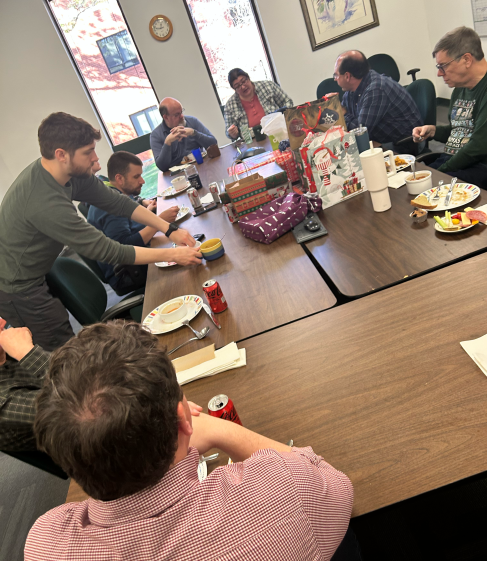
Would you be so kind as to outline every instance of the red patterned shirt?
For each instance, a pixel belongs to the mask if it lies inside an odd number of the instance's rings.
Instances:
[[[257,95],[257,93],[254,93],[254,97],[250,101],[240,100],[245,111],[247,115],[249,128],[260,125],[261,119],[265,116],[265,112]]]
[[[98,561],[208,560],[217,561],[258,560],[330,560],[348,528],[353,502],[353,489],[349,479],[318,456],[309,448],[294,448],[289,454],[267,449],[256,452],[247,461],[215,469],[201,484],[197,478],[198,451],[191,447],[188,456],[169,471],[158,484],[135,494],[116,500],[104,502],[91,499],[78,503],[69,503],[53,509],[38,519],[28,535],[25,550],[25,561],[79,560]]]

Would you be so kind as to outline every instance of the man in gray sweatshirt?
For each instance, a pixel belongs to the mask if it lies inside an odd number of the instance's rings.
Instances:
[[[145,264],[162,261],[174,261],[181,265],[199,265],[201,254],[194,246],[196,242],[188,232],[168,223],[131,199],[107,187],[92,174],[92,164],[98,160],[95,150],[96,141],[101,139],[100,132],[83,120],[64,113],[54,113],[42,121],[38,131],[41,158],[29,165],[17,178],[7,192],[0,206],[0,315],[14,327],[28,326],[33,335],[34,342],[49,351],[65,343],[73,334],[67,313],[62,304],[49,293],[45,278],[63,247],[68,246],[79,253],[92,259],[114,264]],[[116,215],[129,217],[134,221],[156,228],[182,247],[167,249],[155,249],[122,245],[108,238],[78,215],[72,200],[83,201]]]

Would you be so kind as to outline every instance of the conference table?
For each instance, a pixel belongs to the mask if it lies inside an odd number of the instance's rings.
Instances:
[[[206,407],[210,398],[220,393],[230,396],[244,426],[281,442],[293,439],[295,446],[311,446],[331,464],[349,476],[355,488],[353,516],[361,515],[484,471],[487,465],[487,379],[458,342],[477,338],[487,333],[487,296],[483,288],[487,274],[487,258],[484,254],[290,324],[252,338],[238,345],[247,351],[247,366],[182,386],[188,399]]]
[[[330,234],[306,243],[306,247],[326,276],[342,295],[351,298],[357,298],[415,276],[428,272],[483,251],[487,248],[486,225],[480,224],[474,228],[456,234],[440,233],[435,230],[434,211],[430,211],[426,222],[415,224],[409,216],[413,209],[410,203],[411,197],[405,186],[398,189],[389,189],[392,206],[387,212],[373,212],[370,194],[359,195],[345,202],[326,209],[317,214]],[[431,171],[433,186],[442,180],[448,185],[451,180],[450,176],[427,167],[419,162],[416,170],[427,169]],[[487,203],[487,191],[481,189],[481,194],[469,206],[477,207]],[[438,216],[443,216],[445,212],[439,212]]]

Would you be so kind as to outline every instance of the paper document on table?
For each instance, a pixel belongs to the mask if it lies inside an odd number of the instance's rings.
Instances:
[[[185,370],[177,372],[177,376],[178,382],[182,385],[203,377],[211,376],[227,370],[241,367],[246,365],[246,353],[245,349],[238,349],[237,344],[233,342],[214,352],[215,358],[203,362]]]
[[[467,353],[474,361],[483,373],[487,376],[487,334],[481,337],[473,340],[460,342],[460,344]]]
[[[411,172],[406,172],[402,171],[388,178],[388,186],[392,188],[396,189],[404,185],[405,185],[405,180],[406,176],[410,175]]]
[[[184,165],[174,166],[169,168],[169,171],[173,174],[182,171],[188,167],[189,167],[190,164],[182,164]]]
[[[201,198],[201,202],[202,204],[206,204],[214,202],[213,196],[212,193],[209,193],[202,197]]]

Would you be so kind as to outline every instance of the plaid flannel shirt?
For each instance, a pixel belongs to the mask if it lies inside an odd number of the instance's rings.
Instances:
[[[253,83],[259,100],[266,115],[274,112],[283,107],[293,107],[293,101],[275,82],[269,81],[258,81]],[[226,133],[229,138],[231,138],[227,131],[230,126],[234,124],[240,129],[242,125],[248,125],[248,118],[237,92],[226,102],[224,114]]]
[[[345,118],[348,131],[363,125],[368,128],[369,139],[382,143],[396,142],[406,137],[411,136],[413,128],[423,125],[420,113],[414,101],[405,88],[391,78],[371,70],[362,80],[357,90],[345,92],[342,102],[347,111]]]
[[[7,451],[19,451],[36,450],[36,442],[32,430],[35,413],[35,400],[42,385],[44,377],[47,371],[50,354],[37,345],[19,362],[9,358],[4,365],[0,366],[0,450]]]

